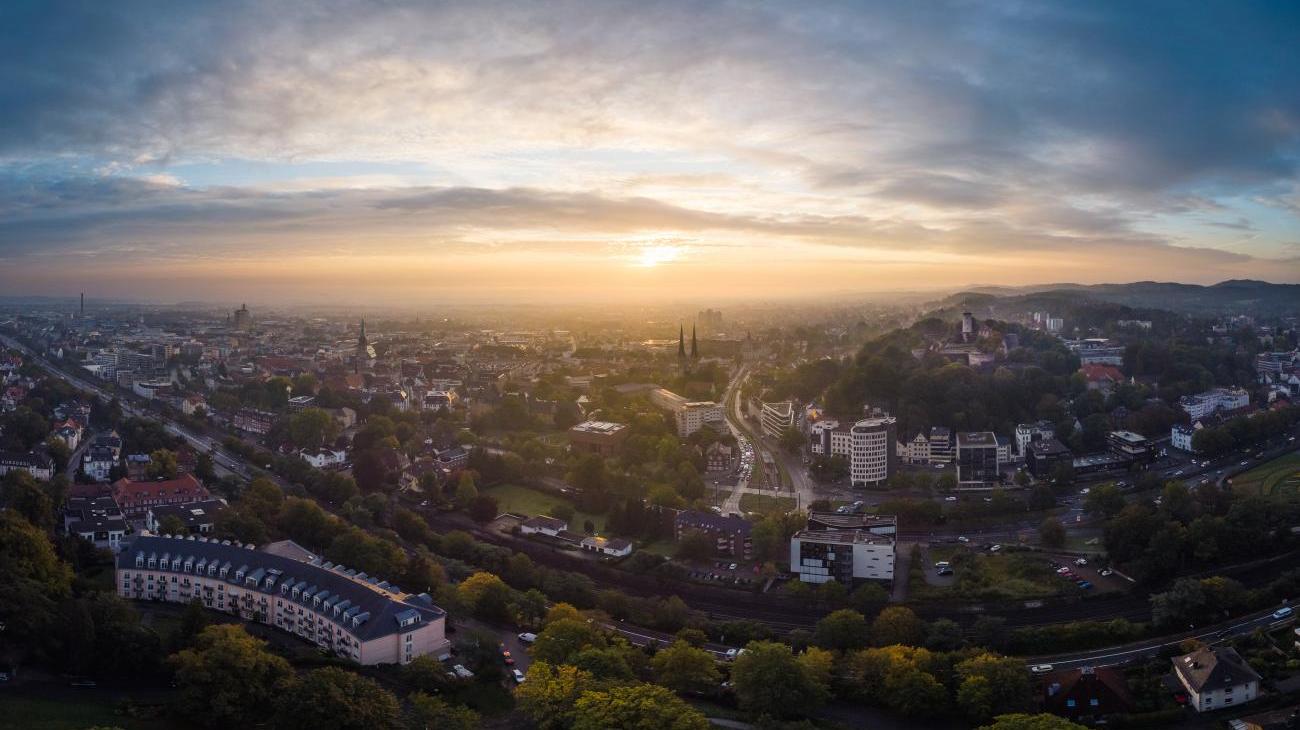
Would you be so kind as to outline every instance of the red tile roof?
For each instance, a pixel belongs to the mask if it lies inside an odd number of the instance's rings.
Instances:
[[[184,474],[176,479],[170,480],[134,482],[124,478],[119,480],[113,484],[113,495],[119,506],[124,510],[129,510],[150,502],[155,503],[162,501],[195,501],[209,498],[210,494],[192,474]]]

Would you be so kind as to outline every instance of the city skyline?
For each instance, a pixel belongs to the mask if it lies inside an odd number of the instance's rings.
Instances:
[[[12,5],[2,9],[5,120],[0,125],[0,286],[7,295],[57,294],[144,300],[367,303],[789,299],[836,293],[955,289],[970,285],[1171,281],[1210,284],[1235,277],[1300,283],[1300,52],[1293,43],[1296,9],[1268,3],[1103,7],[1079,4],[852,4],[797,7],[780,4],[603,3],[420,5],[333,2],[307,6],[165,6],[144,2],[100,6]]]

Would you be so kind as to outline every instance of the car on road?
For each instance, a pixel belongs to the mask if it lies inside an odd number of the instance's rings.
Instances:
[[[733,571],[737,570],[737,564],[735,563],[730,563],[727,569]]]
[[[954,570],[950,567],[943,567],[938,570],[936,574],[939,576],[949,576],[953,575]]]
[[[947,561],[939,561],[934,564],[935,569],[940,569],[950,567],[950,563]]]
[[[1080,557],[1075,560],[1074,563],[1077,566],[1085,566],[1089,563],[1086,558]]]
[[[1110,576],[1114,573],[1110,568],[1105,568],[1099,571],[1099,575],[1104,576]]]
[[[529,632],[525,632],[517,635],[517,638],[522,642],[526,644],[531,644],[535,642],[537,638],[536,634]]]
[[[1086,488],[1081,489],[1079,493],[1081,495],[1088,495],[1090,492],[1090,488]]]
[[[955,502],[959,499],[955,496],[947,496],[944,501],[949,502]]]
[[[1051,664],[1037,664],[1029,666],[1029,671],[1033,674],[1037,675],[1046,674],[1052,672],[1055,667]]]
[[[990,553],[995,553],[999,552],[1003,547],[999,544],[994,544],[988,548]]]
[[[510,651],[503,649],[501,653],[504,663],[508,666],[512,666],[516,663]]]
[[[525,674],[518,669],[512,669],[512,675],[514,680],[516,684],[522,684],[525,680]]]
[[[969,543],[970,541],[968,537],[964,536],[958,536],[957,541],[961,543]]]
[[[1291,607],[1287,606],[1288,607],[1282,607],[1271,614],[1272,618],[1276,620],[1279,620],[1287,618],[1293,615],[1294,611]]]
[[[1078,587],[1084,590],[1090,590],[1093,586],[1088,580],[1082,580],[1077,583]]]

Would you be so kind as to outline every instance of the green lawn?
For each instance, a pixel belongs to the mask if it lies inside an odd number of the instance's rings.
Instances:
[[[573,505],[566,500],[531,488],[518,485],[502,485],[484,490],[484,493],[497,498],[500,511],[523,514],[532,516],[549,514],[555,506],[562,505]],[[573,518],[570,523],[570,529],[581,533],[585,520],[592,520],[597,532],[603,532],[605,528],[605,517],[575,510]]]
[[[741,510],[745,512],[754,512],[766,514],[776,512],[788,512],[796,508],[796,499],[788,497],[778,497],[766,495],[746,493],[741,496],[739,504]]]
[[[1043,598],[1078,589],[1070,582],[1055,575],[1044,557],[1028,553],[1005,553],[999,554],[975,553],[963,550],[954,552],[949,558],[953,566],[956,580],[951,586],[936,586],[926,583],[922,572],[930,567],[913,562],[909,577],[909,597],[920,600],[954,599],[973,600],[1022,600]],[[931,548],[931,561],[944,559]]]
[[[1232,486],[1235,491],[1271,496],[1290,497],[1300,493],[1300,452],[1293,452],[1256,467],[1242,474],[1232,478]]]
[[[128,717],[118,714],[115,703],[88,700],[75,702],[38,698],[26,697],[7,691],[0,706],[3,712],[0,718],[0,728],[21,728],[25,730],[83,730],[95,726],[119,727],[125,730],[159,730],[173,726],[167,721],[155,719],[147,720]]]

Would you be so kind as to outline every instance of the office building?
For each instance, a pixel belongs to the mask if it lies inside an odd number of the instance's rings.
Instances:
[[[763,402],[761,406],[760,422],[763,435],[769,438],[778,439],[788,430],[795,426],[794,405],[792,401],[781,401],[779,402]]]
[[[1026,457],[1029,444],[1037,441],[1054,438],[1055,426],[1049,421],[1041,420],[1034,423],[1018,424],[1015,431],[1016,453],[1022,458]]]
[[[990,486],[1000,480],[998,452],[998,444],[995,434],[987,432],[962,432],[957,435],[957,481],[959,486]]]
[[[850,478],[853,486],[861,487],[882,483],[896,470],[896,419],[891,416],[875,416],[856,422],[851,429]]]
[[[950,463],[954,457],[954,451],[952,435],[950,429],[943,427],[932,427],[929,434],[930,446],[930,462],[935,463]]]
[[[1141,435],[1130,431],[1121,430],[1110,432],[1107,437],[1107,445],[1112,454],[1128,462],[1148,462],[1154,458],[1154,448],[1151,442]]]
[[[850,587],[859,580],[892,581],[896,556],[895,539],[897,524],[896,518],[887,516],[838,515],[832,514],[814,513],[809,516],[809,527],[794,534],[790,541],[790,567],[801,582],[819,584],[835,580]],[[845,524],[851,520],[856,524]]]
[[[235,543],[190,537],[138,536],[116,559],[117,594],[126,599],[160,601],[184,604],[197,599],[207,608],[280,629],[304,639],[329,652],[363,664],[407,664],[420,655],[445,656],[451,643],[445,637],[446,613],[434,605],[428,594],[409,595],[395,586],[313,556],[308,561]]]
[[[1035,477],[1041,479],[1050,477],[1055,466],[1062,463],[1073,464],[1073,453],[1056,438],[1049,438],[1029,443],[1026,458],[1026,465],[1031,474]]]

